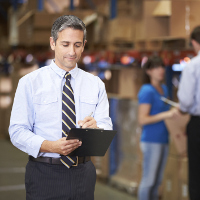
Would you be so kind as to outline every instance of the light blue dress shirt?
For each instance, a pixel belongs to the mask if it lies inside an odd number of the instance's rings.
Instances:
[[[180,109],[184,112],[187,112],[191,114],[191,115],[200,116],[200,51],[199,51],[197,56],[191,59],[190,63],[187,64],[182,73],[178,91],[178,97],[180,105]]]
[[[60,157],[60,155],[55,153],[45,153],[39,152],[42,144],[44,140],[55,141],[62,137],[62,92],[65,81],[64,75],[67,72],[60,68],[53,62],[49,65],[28,74],[20,79],[16,92],[12,109],[10,123],[9,132],[11,140],[14,146],[34,157],[42,156],[51,157]],[[112,130],[112,123],[109,114],[109,105],[104,84],[98,77],[84,71],[80,69],[76,66],[73,70],[70,71],[71,77],[71,83],[74,93],[76,116],[76,127],[78,127],[78,121],[82,120],[92,112],[93,112],[92,116],[97,122],[97,127]]]

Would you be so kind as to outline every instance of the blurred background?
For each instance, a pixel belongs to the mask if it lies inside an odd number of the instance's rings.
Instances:
[[[200,24],[200,14],[199,9],[200,1],[196,0],[0,0],[0,159],[0,199],[21,199],[25,199],[24,178],[25,166],[29,157],[15,148],[10,142],[8,133],[9,119],[16,87],[20,78],[30,72],[49,64],[54,57],[49,45],[50,30],[55,19],[64,14],[73,14],[82,19],[87,28],[87,39],[86,48],[77,66],[82,69],[100,77],[105,83],[110,105],[110,116],[117,134],[105,156],[91,158],[97,170],[97,182],[95,194],[95,199],[136,199],[138,186],[140,181],[142,168],[142,156],[139,146],[141,129],[137,122],[137,111],[138,105],[137,94],[142,84],[142,70],[141,66],[149,55],[158,55],[162,57],[166,66],[166,73],[165,82],[168,88],[170,100],[178,101],[176,94],[181,74],[184,67],[195,55],[191,47],[189,36],[192,29]],[[184,131],[185,122],[183,120],[179,122],[182,129],[176,130],[172,128],[170,132],[170,151],[162,185],[160,189],[160,198],[164,200],[188,200],[186,138]]]

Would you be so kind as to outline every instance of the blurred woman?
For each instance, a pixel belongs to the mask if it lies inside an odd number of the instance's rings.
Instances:
[[[141,88],[138,95],[139,103],[138,119],[142,129],[141,141],[140,145],[143,155],[143,172],[138,194],[139,200],[158,200],[158,189],[163,177],[163,173],[165,166],[168,154],[168,132],[164,122],[165,119],[178,115],[178,109],[172,108],[174,109],[169,110],[169,106],[161,100],[161,97],[165,97],[168,98],[168,93],[166,85],[162,84],[165,76],[165,67],[163,62],[161,58],[157,56],[153,56],[148,58],[147,62],[143,65],[144,73],[144,84]]]

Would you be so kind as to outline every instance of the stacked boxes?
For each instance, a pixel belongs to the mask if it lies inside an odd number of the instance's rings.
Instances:
[[[11,106],[11,101],[12,103],[11,96],[12,86],[12,82],[11,78],[4,76],[0,76],[0,138],[7,138],[8,136],[8,129],[10,116]]]
[[[106,180],[109,178],[110,162],[109,164],[110,154],[109,156],[110,152],[109,150],[108,150],[105,155],[106,156],[100,157],[91,157],[91,159],[93,163],[94,164],[96,169],[97,179],[108,181]]]
[[[169,131],[170,135],[169,155],[164,175],[163,184],[163,193],[162,191],[163,200],[189,200],[188,189],[188,172],[187,167],[188,163],[187,152],[187,143],[186,128],[188,121],[189,123],[190,116],[188,115],[182,115],[180,118],[176,119],[169,119],[165,120],[166,125]]]
[[[105,80],[105,84],[106,90],[108,94],[113,96],[114,95],[120,98],[124,98],[133,99],[133,100],[137,99],[137,95],[142,84],[142,69],[138,68],[128,67],[124,67],[126,68],[121,68],[111,69],[112,77],[110,80],[106,81]]]
[[[170,36],[177,37],[187,37],[191,34],[190,33],[195,27],[199,25],[200,14],[199,10],[200,2],[199,0],[186,0],[188,1],[180,0],[172,0],[172,14],[170,18]]]
[[[157,1],[153,0],[155,1],[143,1],[143,7],[141,19],[137,20],[135,34],[136,40],[144,40],[153,38],[158,37],[164,37],[169,35],[169,17],[157,17],[153,16],[153,13],[156,8],[160,2],[161,1]]]
[[[113,129],[118,131],[111,144],[109,149],[104,157],[93,157],[92,160],[97,170],[97,174],[98,178],[103,179],[109,180],[110,184],[123,189],[132,194],[136,192],[141,175],[141,161],[142,157],[141,152],[139,154],[139,145],[138,147],[140,137],[138,133],[140,129],[138,128],[137,119],[137,112],[138,104],[137,100],[126,99],[122,98],[118,98],[109,96],[110,110],[110,114],[113,124]]]
[[[133,193],[136,191],[138,184],[138,167],[137,160],[138,162],[137,147],[137,126],[137,101],[135,100],[122,99],[118,98],[118,103],[115,109],[118,111],[117,114],[116,120],[120,134],[117,135],[118,139],[118,143],[119,149],[118,151],[119,163],[117,170],[115,174],[111,176],[110,181],[111,184],[116,186],[122,188],[126,189],[129,193]]]
[[[188,160],[187,158],[183,158],[180,160],[180,164],[179,179],[179,185],[180,197],[179,195],[180,200],[189,200],[188,185]]]

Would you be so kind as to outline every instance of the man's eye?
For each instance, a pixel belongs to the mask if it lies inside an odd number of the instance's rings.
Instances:
[[[74,45],[77,47],[81,47],[81,45]]]
[[[63,47],[68,47],[68,45],[63,45]]]

